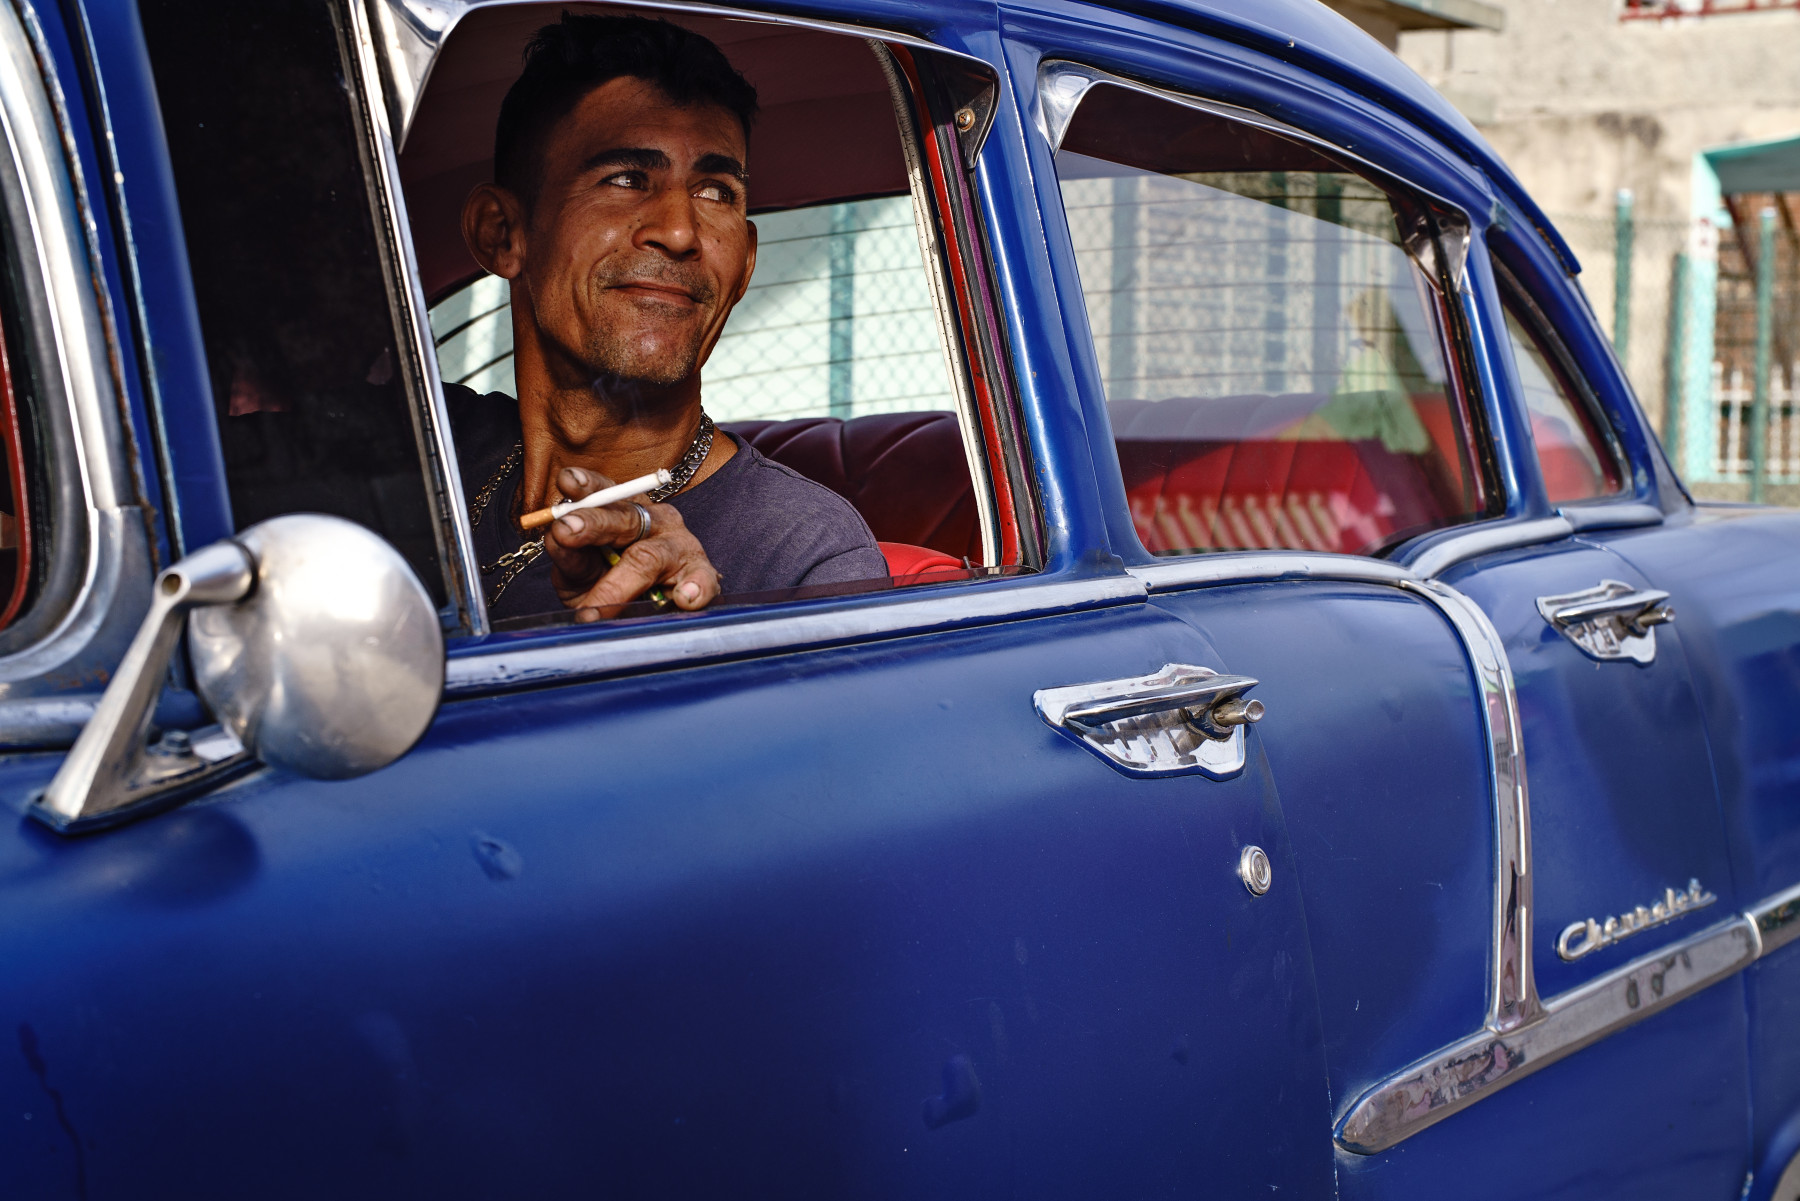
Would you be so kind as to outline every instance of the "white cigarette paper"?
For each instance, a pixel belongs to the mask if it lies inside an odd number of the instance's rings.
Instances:
[[[520,522],[527,529],[548,524],[574,511],[599,507],[633,499],[671,482],[673,477],[667,469],[660,470],[598,491],[580,499],[563,502],[527,515]]]

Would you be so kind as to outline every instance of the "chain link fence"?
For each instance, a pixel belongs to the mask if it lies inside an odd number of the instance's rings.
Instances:
[[[955,408],[929,283],[918,244],[911,197],[903,195],[759,215],[758,259],[749,290],[734,311],[702,374],[706,410],[718,421],[829,416],[846,417]],[[481,390],[515,394],[509,284],[485,276],[432,307],[431,319],[443,380]]]

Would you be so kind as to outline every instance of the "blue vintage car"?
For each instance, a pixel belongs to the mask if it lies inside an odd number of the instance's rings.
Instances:
[[[6,510],[0,517],[0,790],[14,818],[0,842],[0,1193],[9,1198],[431,1196],[1783,1198],[1800,1194],[1800,518],[1778,509],[1694,503],[1677,481],[1577,285],[1570,250],[1470,126],[1367,36],[1308,0],[788,0],[765,10],[663,0],[634,5],[711,39],[760,92],[749,198],[763,257],[705,372],[705,403],[726,434],[851,501],[883,547],[887,577],[666,611],[646,600],[603,622],[493,617],[448,397],[513,391],[511,291],[470,259],[457,214],[491,170],[494,121],[528,38],[564,7],[490,0],[19,0],[0,6],[0,298]]]

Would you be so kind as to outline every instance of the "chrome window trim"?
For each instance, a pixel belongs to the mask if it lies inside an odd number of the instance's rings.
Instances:
[[[1558,514],[1569,522],[1575,532],[1643,527],[1663,524],[1665,517],[1663,511],[1653,505],[1631,500],[1623,501],[1609,501],[1570,503],[1559,507]]]
[[[380,60],[394,145],[402,150],[439,51],[462,17],[477,7],[539,3],[545,0],[367,0],[380,38],[374,45]],[[705,3],[685,3],[680,0],[624,0],[629,8],[668,11],[810,29],[866,40],[872,39],[965,60],[998,76],[995,66],[975,56],[949,49],[914,35],[880,27]],[[965,145],[965,153],[974,157],[992,124],[992,111],[973,142]]]
[[[390,304],[405,335],[397,350],[411,360],[405,378],[416,382],[423,394],[412,398],[409,407],[425,462],[435,519],[434,528],[445,585],[462,633],[479,638],[491,630],[450,426],[448,410],[412,239],[398,163],[396,140],[389,126],[390,106],[384,102],[375,48],[364,7],[356,0],[343,0],[342,9],[348,19],[354,79],[350,90],[358,113],[368,176],[375,190],[375,212],[371,213],[385,263]]]
[[[1437,578],[1453,567],[1483,555],[1557,541],[1571,535],[1576,528],[1566,517],[1556,516],[1529,520],[1505,519],[1457,529],[1444,537],[1432,539],[1421,547],[1408,553],[1403,562],[1416,574],[1423,578]]]
[[[913,99],[889,48],[878,38],[864,39],[886,79],[899,133],[911,197],[916,237],[932,296],[935,324],[959,419],[958,424],[975,499],[984,563],[997,564],[1001,558],[995,490],[982,434],[982,425],[971,388],[972,375],[956,320],[956,302],[947,276],[945,260],[926,171]]]
[[[569,683],[654,670],[672,670],[696,665],[1061,614],[1086,609],[1145,601],[1145,585],[1129,574],[1070,580],[1021,579],[939,585],[907,590],[907,599],[891,600],[882,595],[806,603],[804,608],[784,606],[662,620],[640,633],[616,628],[605,636],[576,643],[528,641],[505,647],[478,647],[450,654],[445,689],[450,697]]]
[[[130,641],[149,599],[152,555],[114,355],[117,342],[92,239],[97,229],[75,155],[75,136],[34,11],[0,4],[0,139],[5,142],[6,204],[14,222],[31,329],[26,330],[41,377],[44,424],[68,447],[52,454],[59,527],[55,545],[71,546],[80,559],[70,595],[41,597],[38,605],[50,625],[27,646],[0,659],[0,709],[10,719],[0,731],[0,746],[65,745],[77,732],[91,701],[82,690],[97,690]],[[31,613],[13,631],[30,630]]]
[[[1074,60],[1055,58],[1039,62],[1034,110],[1035,124],[1053,154],[1058,152],[1082,100],[1095,85],[1108,84],[1159,98],[1180,106],[1252,126],[1313,147],[1428,200],[1459,219],[1465,230],[1470,221],[1462,206],[1371,161],[1352,150],[1249,108],[1212,100],[1174,89],[1122,76]],[[1460,262],[1445,263],[1454,284],[1460,288],[1466,278]],[[1466,241],[1460,247],[1466,256]]]

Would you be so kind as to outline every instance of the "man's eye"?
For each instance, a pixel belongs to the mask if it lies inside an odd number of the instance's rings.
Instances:
[[[634,171],[626,171],[607,176],[600,181],[602,186],[614,186],[640,190],[647,186],[646,176],[642,172]]]
[[[708,183],[697,189],[694,194],[698,198],[705,199],[727,204],[733,203],[737,197],[735,191],[726,185],[718,183]]]

